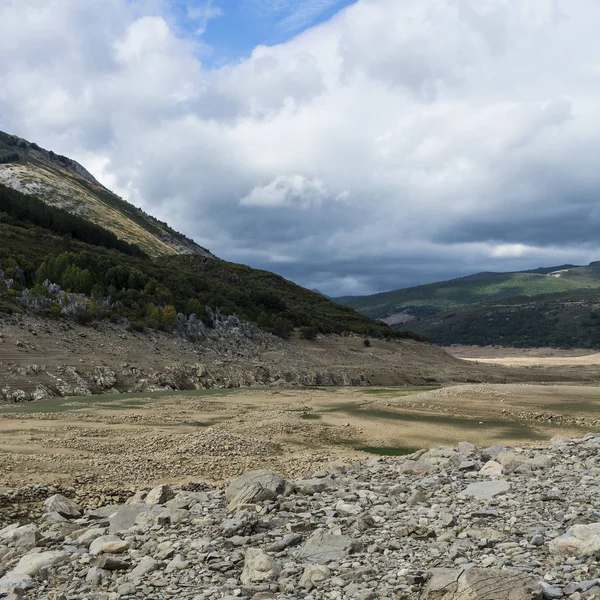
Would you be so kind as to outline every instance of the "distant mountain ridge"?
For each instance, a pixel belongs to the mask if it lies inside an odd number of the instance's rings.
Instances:
[[[385,321],[394,320],[396,314],[404,314],[410,317],[429,316],[441,312],[484,302],[517,296],[536,296],[570,291],[575,289],[600,287],[600,266],[593,263],[587,266],[563,265],[506,273],[482,272],[446,281],[400,289],[367,296],[350,296],[335,298],[337,302],[351,307],[368,316]]]
[[[15,136],[0,131],[0,183],[27,195],[35,196],[51,206],[56,206],[81,217],[110,231],[125,242],[136,245],[151,257],[170,255],[187,254],[214,257],[209,251],[167,225],[124,200],[103,186],[80,164],[69,158],[44,149],[36,144]]]
[[[443,344],[459,344],[523,346],[600,347],[600,303],[600,262],[593,262],[586,266],[568,264],[507,273],[483,272],[447,281],[401,289],[369,296],[336,298],[335,300],[394,327],[400,327],[425,335],[433,342]]]

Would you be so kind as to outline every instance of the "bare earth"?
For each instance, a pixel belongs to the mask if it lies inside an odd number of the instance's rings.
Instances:
[[[91,486],[143,487],[157,482],[222,481],[256,467],[269,467],[288,475],[296,475],[339,457],[364,457],[368,454],[403,454],[421,448],[467,440],[480,446],[520,444],[549,439],[555,435],[576,436],[600,429],[600,389],[593,386],[513,384],[465,384],[439,388],[330,388],[290,390],[201,390],[194,392],[105,396],[76,399],[59,399],[0,407],[0,450],[4,467],[0,487],[11,488],[27,483],[85,483]]]

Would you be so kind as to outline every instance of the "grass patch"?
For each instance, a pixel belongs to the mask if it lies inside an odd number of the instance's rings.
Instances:
[[[327,409],[327,412],[339,412],[353,416],[378,420],[397,421],[409,423],[426,423],[435,426],[448,426],[464,430],[489,429],[500,429],[501,433],[497,435],[497,439],[510,438],[517,440],[543,440],[549,437],[538,430],[545,426],[536,424],[537,430],[531,428],[528,423],[512,422],[500,419],[486,419],[482,421],[480,419],[456,416],[407,413],[392,411],[383,409],[365,408],[365,404],[357,404],[347,403],[331,409]]]
[[[142,407],[148,401],[161,398],[182,396],[191,397],[206,397],[228,395],[242,390],[236,389],[202,389],[198,390],[184,390],[149,392],[130,393],[88,396],[60,398],[54,398],[32,402],[9,405],[0,407],[0,414],[7,413],[18,413],[33,414],[108,408],[116,409],[135,408]]]

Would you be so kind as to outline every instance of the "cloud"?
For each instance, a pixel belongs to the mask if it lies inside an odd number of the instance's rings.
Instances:
[[[294,176],[279,176],[267,185],[257,186],[246,196],[240,200],[240,206],[259,207],[294,207],[304,209],[320,206],[330,194],[321,180],[310,180],[300,175]]]
[[[600,5],[593,0],[359,0],[328,21],[279,46],[256,46],[250,57],[207,71],[198,58],[198,35],[187,36],[174,24],[167,0],[0,0],[0,53],[12,59],[0,62],[0,127],[82,161],[114,189],[225,258],[275,270],[303,284],[332,294],[372,292],[484,270],[505,270],[569,262],[585,262],[597,258],[600,174],[596,157],[600,141],[600,48],[596,42]],[[282,20],[301,4],[280,0],[259,5]],[[209,2],[190,5],[198,30],[220,5]],[[302,3],[303,10],[328,10],[334,2]]]

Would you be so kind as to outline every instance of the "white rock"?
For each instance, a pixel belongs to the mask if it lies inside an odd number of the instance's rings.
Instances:
[[[299,581],[299,585],[309,590],[313,588],[316,584],[325,580],[329,577],[330,573],[328,567],[321,565],[308,565],[305,569]]]
[[[48,551],[40,553],[28,554],[22,557],[17,565],[10,573],[17,574],[22,574],[34,577],[40,573],[43,569],[53,566],[59,566],[68,562],[70,556],[67,552],[57,551]]]
[[[504,480],[497,480],[499,481],[479,482],[471,484],[464,490],[457,495],[462,498],[469,497],[477,499],[489,499],[501,494],[505,493],[510,490],[510,483]]]
[[[172,489],[169,485],[162,484],[152,489],[147,495],[144,500],[145,504],[157,505],[166,503],[169,500],[173,499],[176,496]]]
[[[600,551],[600,522],[586,525],[575,525],[569,528],[565,534],[556,538],[550,542],[549,547],[550,553],[556,555],[583,556],[588,556]]]
[[[92,541],[89,547],[89,552],[92,556],[96,556],[101,554],[104,552],[103,547],[106,544],[113,543],[117,543],[123,541],[119,537],[112,535],[105,535],[98,537]]]
[[[244,567],[240,580],[245,585],[249,585],[262,582],[275,580],[281,571],[277,561],[260,549],[254,548],[248,548],[246,552]]]
[[[82,510],[80,506],[64,496],[59,494],[55,494],[47,499],[43,504],[45,513],[50,513],[55,512],[66,518],[76,518],[82,515]]]
[[[480,473],[494,478],[500,477],[502,474],[503,468],[501,464],[495,461],[491,460],[486,462],[480,470]]]

